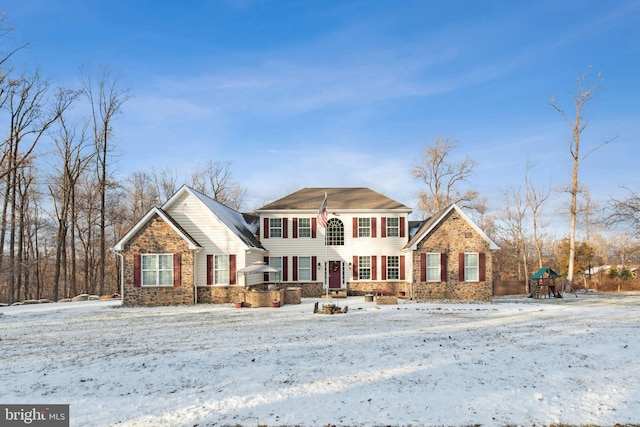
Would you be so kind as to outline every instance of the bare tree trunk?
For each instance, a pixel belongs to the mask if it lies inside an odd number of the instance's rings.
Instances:
[[[543,268],[542,249],[542,239],[540,238],[539,231],[540,226],[539,222],[540,210],[545,201],[550,197],[551,186],[545,190],[544,188],[536,189],[529,174],[530,167],[527,163],[527,172],[525,176],[527,205],[531,213],[533,230],[533,240],[538,261],[538,268]]]
[[[10,296],[9,300],[13,303],[17,270],[16,261],[16,228],[17,214],[16,210],[18,177],[22,169],[32,161],[32,154],[37,144],[41,138],[69,105],[69,100],[63,96],[58,96],[54,103],[48,98],[49,86],[47,82],[42,80],[37,70],[33,75],[27,77],[23,76],[16,80],[10,85],[6,102],[9,113],[10,130],[7,144],[9,149],[6,153],[9,157],[7,161],[9,167],[1,172],[7,175],[10,187],[9,202],[10,209],[9,220],[9,257],[8,284]],[[44,108],[47,105],[52,105],[51,111],[47,112]],[[60,90],[58,94],[64,94],[65,90]]]
[[[113,150],[111,140],[113,121],[120,112],[123,104],[129,98],[129,91],[125,89],[119,89],[117,76],[112,76],[109,70],[103,69],[95,88],[91,76],[87,70],[81,69],[81,78],[84,91],[91,105],[92,113],[94,140],[96,159],[96,176],[98,180],[98,192],[100,199],[99,240],[99,256],[98,293],[103,295],[105,287],[106,241],[106,216],[108,181],[107,183],[109,162],[108,155]]]
[[[570,244],[568,265],[567,280],[571,287],[573,280],[576,251],[575,242],[577,215],[577,200],[579,189],[579,169],[581,162],[596,150],[612,141],[612,139],[606,140],[601,143],[591,150],[585,155],[581,157],[580,150],[581,136],[587,126],[583,116],[584,109],[595,96],[600,86],[597,84],[590,87],[585,87],[586,80],[588,75],[588,70],[577,79],[576,91],[573,97],[575,112],[575,118],[570,119],[567,115],[557,104],[554,96],[551,101],[552,107],[561,114],[565,121],[571,129],[571,137],[569,148],[573,163],[572,179],[569,190],[571,196],[570,211],[570,231],[569,240]],[[598,75],[598,83],[602,78]]]
[[[16,171],[11,173],[10,178],[10,199],[9,203],[10,207],[9,218],[9,247],[8,272],[8,280],[9,304],[10,304],[16,301],[15,288],[14,290],[16,276],[15,275],[16,271],[15,258],[16,222],[16,204],[17,182],[17,168]],[[17,155],[17,144],[13,138],[11,139],[15,142],[12,145],[11,159],[10,164],[14,166]]]
[[[75,233],[76,215],[75,192],[75,182],[70,189],[71,194],[70,195],[70,233],[71,231],[70,240],[71,270],[70,279],[71,295],[78,295],[77,287],[76,264],[77,257],[76,250],[75,240],[76,238]]]

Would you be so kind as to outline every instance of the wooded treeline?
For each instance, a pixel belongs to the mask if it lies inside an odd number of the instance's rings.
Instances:
[[[117,147],[114,141],[117,130],[117,121],[131,92],[122,85],[118,75],[107,68],[96,70],[79,67],[76,87],[58,87],[37,69],[22,70],[16,67],[25,44],[0,55],[0,129],[2,133],[0,144],[0,198],[2,205],[0,216],[0,304],[31,299],[50,299],[56,301],[83,293],[103,295],[117,293],[119,289],[119,258],[109,250],[147,211],[170,197],[182,183],[177,172],[169,169],[133,172],[127,179],[117,179],[113,174],[116,169]],[[190,177],[191,186],[236,209],[241,208],[246,192],[232,180],[230,163],[210,161],[195,168]],[[9,31],[0,19],[0,39]]]
[[[196,167],[186,179],[173,169],[152,169],[133,172],[125,179],[115,177],[118,121],[132,92],[121,83],[118,75],[107,68],[95,70],[79,66],[76,87],[58,87],[37,69],[18,69],[15,65],[25,45],[0,54],[0,203],[0,303],[37,299],[59,300],[83,293],[104,295],[119,292],[119,258],[109,250],[149,209],[164,202],[184,183],[237,210],[243,207],[246,190],[232,180],[231,163],[209,161]],[[487,215],[487,201],[470,185],[476,161],[468,158],[458,163],[450,161],[450,152],[457,148],[458,141],[451,137],[436,137],[424,150],[412,173],[413,177],[423,181],[425,190],[419,194],[418,212],[427,217],[451,203],[457,203],[471,212],[474,219],[501,248],[494,256],[494,281],[525,280],[540,266],[551,266],[578,276],[591,267],[606,264],[626,266],[638,264],[640,228],[640,194],[631,188],[627,198],[610,200],[607,211],[590,200],[589,191],[577,180],[577,166],[586,156],[578,153],[579,136],[584,129],[580,113],[574,121],[566,117],[553,98],[552,105],[572,127],[573,139],[568,151],[576,165],[573,182],[564,190],[534,181],[530,163],[523,165],[522,185],[504,189],[501,212]],[[568,217],[578,230],[577,236],[556,236],[548,229],[553,216]],[[565,212],[548,204],[552,195],[557,199],[562,192],[572,195]],[[619,223],[627,227],[613,238],[608,228]],[[579,82],[576,103],[585,101],[585,92],[580,92],[586,73]],[[0,40],[7,31],[0,19]],[[558,140],[566,143],[565,135],[559,135]]]

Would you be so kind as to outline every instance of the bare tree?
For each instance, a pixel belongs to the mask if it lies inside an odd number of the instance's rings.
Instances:
[[[155,184],[156,188],[156,192],[160,200],[166,200],[170,198],[178,189],[178,172],[174,169],[164,169],[157,171],[152,168],[152,174]]]
[[[528,208],[531,213],[532,225],[533,241],[538,261],[538,268],[543,268],[542,244],[544,240],[541,235],[541,230],[545,224],[540,224],[541,216],[541,210],[543,205],[548,199],[551,193],[551,186],[545,188],[544,186],[536,187],[529,173],[530,169],[530,163],[527,163],[525,178],[526,188],[526,199]]]
[[[110,154],[113,150],[111,139],[113,132],[113,121],[121,112],[122,106],[129,98],[130,94],[128,89],[121,89],[118,77],[113,75],[110,70],[104,69],[98,74],[97,81],[93,80],[91,73],[83,67],[80,71],[83,90],[90,104],[94,139],[96,166],[96,174],[98,186],[97,190],[99,195],[100,201],[99,211],[100,215],[99,228],[99,238],[100,242],[99,255],[98,292],[104,294],[105,282],[107,219],[107,200],[108,180],[110,161]]]
[[[592,239],[592,225],[598,221],[597,216],[599,213],[600,207],[598,203],[592,199],[590,190],[586,187],[581,189],[581,196],[578,201],[578,205],[577,209],[583,220],[586,242],[594,249],[591,255],[593,256],[588,260],[589,264],[588,271],[590,275],[593,264],[593,258],[596,254],[595,248]]]
[[[99,209],[100,203],[99,196],[95,191],[95,186],[92,179],[85,175],[83,175],[76,190],[76,203],[78,204],[76,222],[75,227],[78,233],[78,237],[81,247],[83,263],[83,271],[84,293],[96,293],[96,278],[98,271],[96,259],[99,251],[95,241],[96,230],[99,226],[100,220],[100,214]]]
[[[136,171],[131,174],[128,180],[129,194],[129,204],[131,207],[131,216],[130,220],[132,224],[137,221],[151,209],[159,203],[159,198],[153,177],[146,172]]]
[[[528,265],[529,260],[528,255],[527,239],[525,229],[526,215],[528,208],[527,204],[519,189],[509,188],[504,193],[504,198],[505,206],[503,215],[505,227],[504,228],[506,236],[512,240],[516,249],[522,261],[522,271],[518,266],[518,279],[522,280],[523,276],[528,283],[529,276]]]
[[[247,191],[232,180],[231,167],[231,162],[218,162],[208,161],[203,169],[197,169],[192,172],[191,179],[191,184],[193,188],[205,194],[207,194],[215,200],[237,210],[241,210]]]
[[[589,86],[587,80],[589,73],[589,69],[577,78],[575,93],[572,94],[575,112],[575,116],[571,117],[558,105],[555,96],[551,99],[551,105],[563,118],[569,127],[571,132],[569,143],[569,150],[573,164],[573,170],[571,183],[568,191],[571,195],[570,214],[569,255],[567,281],[571,284],[573,280],[575,259],[576,255],[576,224],[578,212],[577,200],[579,189],[579,169],[582,162],[591,154],[598,149],[612,141],[612,139],[603,141],[592,148],[584,154],[580,153],[582,139],[583,133],[587,126],[584,116],[584,112],[586,108],[596,97],[600,89],[601,75],[597,75],[597,82]]]
[[[9,302],[13,302],[14,294],[14,286],[19,268],[18,264],[21,260],[17,256],[18,222],[20,218],[19,205],[20,178],[23,168],[29,165],[33,160],[33,153],[37,144],[50,127],[69,106],[70,100],[61,94],[65,92],[62,88],[54,102],[49,97],[50,87],[48,82],[41,78],[38,71],[30,75],[25,75],[11,81],[8,89],[6,101],[4,107],[8,114],[9,129],[2,161],[3,166],[0,178],[4,180],[6,198],[3,208],[2,230],[0,230],[0,247],[4,248],[5,242],[4,237],[8,228],[9,233],[8,258],[8,284]],[[2,257],[0,257],[0,269],[2,262]]]
[[[53,200],[53,206],[58,226],[56,241],[56,261],[54,267],[54,298],[58,299],[60,275],[62,270],[64,286],[63,295],[68,298],[68,290],[73,295],[77,295],[76,252],[76,223],[75,219],[77,215],[76,192],[78,181],[87,168],[94,155],[89,149],[86,123],[79,132],[77,128],[69,124],[63,114],[60,119],[58,132],[53,137],[56,148],[58,163],[53,166],[56,173],[52,178],[48,188]],[[67,269],[68,253],[70,257],[70,273]],[[79,93],[73,92],[68,95],[75,98]],[[66,249],[69,241],[70,249]]]
[[[419,161],[412,171],[412,176],[416,179],[422,180],[426,186],[426,190],[419,192],[419,209],[427,215],[433,214],[453,203],[461,203],[467,207],[473,207],[473,203],[478,196],[477,192],[470,190],[462,191],[459,186],[467,180],[472,173],[476,163],[468,157],[459,162],[449,162],[450,153],[457,147],[458,140],[452,137],[437,136],[431,145],[425,145]]]
[[[611,226],[624,225],[636,238],[640,238],[640,193],[636,190],[626,187],[625,188],[628,194],[626,198],[612,198],[608,203],[610,211],[609,215],[605,218],[605,224]]]

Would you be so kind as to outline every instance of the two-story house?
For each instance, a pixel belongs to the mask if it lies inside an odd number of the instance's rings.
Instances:
[[[232,303],[247,287],[265,289],[270,285],[299,288],[303,297],[318,297],[336,291],[353,295],[361,295],[383,289],[394,294],[400,292],[414,299],[468,299],[487,300],[491,298],[491,254],[498,246],[460,209],[453,204],[426,221],[409,224],[410,208],[368,188],[305,188],[257,209],[253,217],[241,214],[184,185],[180,190],[161,206],[151,210],[113,247],[122,260],[122,291],[124,305],[149,305],[188,304],[201,302]],[[319,209],[326,199],[326,217],[319,218]],[[270,273],[244,274],[264,271],[267,266]]]
[[[408,217],[411,212],[409,207],[367,188],[305,188],[257,209],[261,223],[260,241],[269,253],[264,256],[268,264],[282,269],[281,281],[301,287],[303,296],[317,296],[328,290],[344,290],[352,293],[369,292],[385,283],[389,283],[404,290],[407,279],[411,274],[410,254],[402,251],[408,241]],[[327,199],[327,211],[326,228],[318,223],[318,212],[326,195]]]

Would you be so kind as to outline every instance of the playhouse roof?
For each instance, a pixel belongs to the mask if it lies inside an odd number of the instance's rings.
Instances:
[[[550,278],[554,278],[561,277],[561,275],[549,267],[543,267],[538,270],[532,277],[533,280],[540,279],[546,273],[548,273]]]

